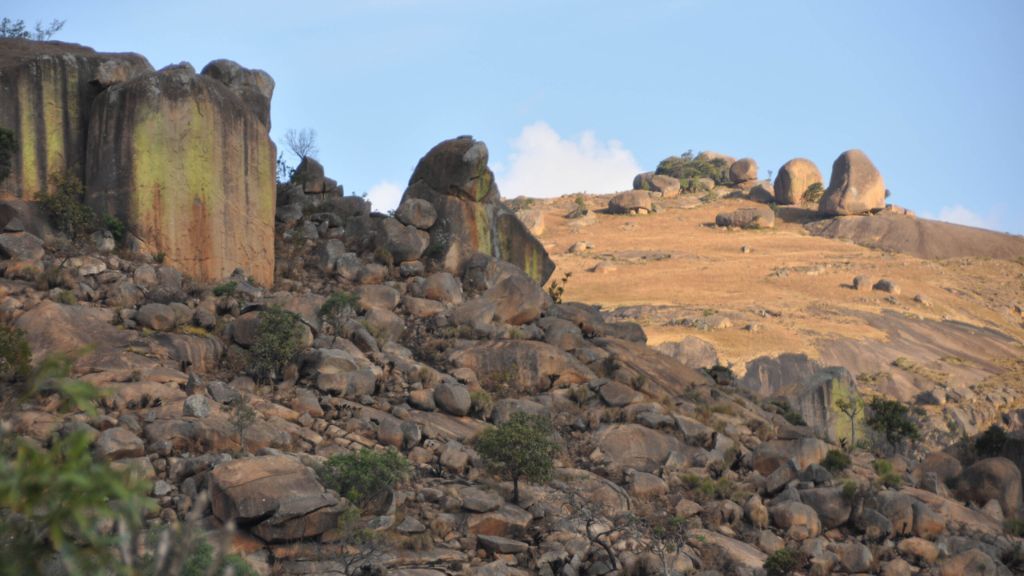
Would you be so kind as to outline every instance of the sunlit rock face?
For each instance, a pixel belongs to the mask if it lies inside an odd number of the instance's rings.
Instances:
[[[554,270],[554,265],[540,242],[535,238],[510,209],[501,203],[499,191],[492,172],[488,167],[488,151],[486,145],[467,136],[442,142],[433,148],[419,161],[403,197],[403,203],[410,199],[424,199],[436,208],[437,218],[430,230],[431,243],[425,257],[440,260],[448,271],[460,275],[467,261],[474,253],[480,252],[517,265],[538,283],[544,283]]]
[[[60,42],[42,42],[18,39],[0,39],[0,127],[13,131],[17,144],[11,174],[0,183],[0,195],[31,200],[41,191],[49,189],[51,175],[68,172],[82,179],[85,156],[88,121],[92,103],[102,91],[112,85],[153,70],[148,61],[136,53],[99,53],[88,47]]]
[[[93,104],[87,149],[86,176],[89,203],[98,210],[119,217],[149,252],[164,254],[167,262],[196,279],[207,281],[223,279],[239,266],[261,283],[273,283],[273,238],[276,149],[268,134],[269,104],[274,82],[265,73],[247,70],[233,63],[215,61],[200,76],[188,63],[171,66],[117,85],[103,92]]]

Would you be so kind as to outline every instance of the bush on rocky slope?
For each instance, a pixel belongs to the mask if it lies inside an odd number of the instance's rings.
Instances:
[[[259,331],[255,341],[250,350],[250,371],[256,379],[270,381],[281,376],[283,370],[301,350],[303,332],[300,317],[295,313],[276,306],[272,306],[259,313]]]
[[[23,331],[6,323],[0,323],[0,381],[4,382],[17,381],[24,381],[29,375],[31,368],[31,351]]]
[[[408,477],[410,470],[409,462],[394,449],[379,452],[364,448],[357,452],[340,454],[331,457],[318,469],[319,476],[324,485],[336,491],[357,506],[362,507],[402,480]]]

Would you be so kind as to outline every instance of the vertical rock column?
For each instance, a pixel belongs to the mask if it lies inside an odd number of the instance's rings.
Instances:
[[[18,145],[10,176],[0,183],[0,195],[31,200],[41,191],[48,189],[51,175],[68,171],[81,178],[84,163],[87,123],[92,100],[110,83],[138,73],[151,72],[152,68],[144,58],[135,54],[102,54],[80,45],[55,42],[40,42],[17,39],[0,39],[0,126],[14,132]]]
[[[219,281],[239,266],[263,285],[273,283],[273,238],[276,148],[269,137],[269,102],[274,83],[266,73],[246,71],[261,79],[263,100],[242,96],[240,89],[210,75],[197,75],[191,65],[181,64],[116,85],[102,93],[93,104],[87,146],[86,179],[89,203],[99,210],[119,216],[148,251],[164,254],[167,262],[201,281]],[[248,97],[253,86],[245,86]]]

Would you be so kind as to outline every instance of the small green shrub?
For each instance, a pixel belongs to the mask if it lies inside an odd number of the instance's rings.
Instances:
[[[837,473],[847,469],[851,464],[851,460],[850,456],[841,450],[830,449],[823,460],[821,461],[821,465],[832,473]]]
[[[1024,537],[1024,519],[1009,519],[1004,522],[1004,529],[1007,534],[1017,537]]]
[[[864,422],[877,432],[883,435],[888,443],[895,449],[905,440],[914,441],[919,439],[920,435],[917,423],[912,419],[910,409],[901,402],[894,400],[888,400],[881,397],[873,397],[868,406],[868,415]]]
[[[984,431],[975,441],[974,445],[976,453],[980,458],[986,458],[1000,456],[1008,438],[1007,431],[997,424],[994,424]]]
[[[73,239],[77,239],[96,230],[97,226],[97,218],[95,212],[84,203],[85,193],[84,186],[78,177],[70,173],[54,174],[51,179],[53,188],[53,192],[42,192],[38,195],[37,200],[53,226]]]
[[[359,299],[355,294],[345,291],[338,291],[330,295],[318,311],[318,317],[330,327],[334,336],[340,335],[346,322],[351,319],[356,315]]]
[[[821,182],[815,182],[808,186],[803,195],[803,200],[810,203],[819,202],[821,199],[825,191]]]
[[[258,576],[257,572],[240,556],[231,554],[223,556],[219,565],[215,566],[214,549],[209,542],[202,540],[196,543],[182,569],[182,576],[224,576],[229,567],[233,570],[234,576]]]
[[[521,478],[535,483],[547,481],[551,477],[554,467],[554,458],[559,449],[550,420],[546,417],[519,412],[512,415],[509,420],[495,427],[486,429],[479,435],[476,447],[485,464],[492,472],[513,482],[513,503],[519,504],[519,482]]]
[[[154,263],[159,264],[163,264],[166,259],[166,252],[160,251],[153,254],[153,259]]]
[[[104,228],[109,231],[117,244],[121,244],[126,236],[127,232],[126,224],[115,216],[108,215],[104,217]]]
[[[884,486],[892,488],[899,488],[902,483],[902,477],[894,471],[892,464],[889,460],[881,459],[873,461],[873,467],[879,478],[879,482]]]
[[[29,376],[31,369],[31,350],[25,335],[23,331],[7,323],[0,323],[0,381],[4,382],[19,381],[25,381]]]
[[[233,296],[237,288],[237,281],[228,281],[214,287],[213,292],[214,296],[218,297]]]
[[[318,475],[325,486],[335,490],[357,506],[362,507],[409,475],[410,465],[402,455],[392,448],[385,451],[376,451],[364,448],[357,452],[333,455],[318,470]]]
[[[6,179],[12,171],[13,165],[13,157],[17,151],[17,140],[13,131],[0,127],[0,182]]]
[[[736,487],[732,482],[725,478],[720,478],[716,480],[709,477],[696,475],[698,474],[687,473],[680,476],[679,480],[684,489],[688,491],[688,495],[695,501],[699,503],[703,503],[715,500],[720,500],[731,499],[736,491]]]
[[[249,350],[250,360],[250,370],[255,378],[265,381],[270,381],[280,376],[283,370],[301,350],[303,337],[302,324],[299,315],[277,306],[273,306],[260,312],[258,332],[255,341]]]
[[[848,480],[843,483],[841,494],[844,501],[848,503],[854,503],[861,490],[860,486],[855,480]]]
[[[489,415],[493,409],[495,402],[491,394],[484,390],[475,390],[470,392],[471,404],[471,411],[481,417],[485,417]]]
[[[764,564],[767,576],[785,576],[794,573],[803,563],[801,555],[799,551],[787,548],[783,548],[769,555]]]

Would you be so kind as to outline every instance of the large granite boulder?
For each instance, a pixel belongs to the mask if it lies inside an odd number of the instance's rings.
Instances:
[[[982,507],[991,500],[997,500],[1006,518],[1018,518],[1021,512],[1022,502],[1022,477],[1020,469],[1010,460],[1002,457],[982,459],[965,469],[957,480],[956,489],[958,497]]]
[[[95,98],[107,86],[153,70],[148,61],[138,54],[98,53],[89,47],[61,42],[41,42],[18,39],[0,39],[0,126],[13,131],[18,144],[11,175],[0,183],[0,195],[18,196],[29,199],[50,186],[49,175],[68,171],[81,178],[85,162],[86,138],[90,109]]]
[[[551,389],[590,381],[596,378],[592,371],[572,356],[555,347],[541,342],[516,340],[475,343],[466,348],[452,353],[450,359],[455,367],[472,369],[483,387],[492,393],[500,396],[537,394]]]
[[[819,211],[824,214],[833,215],[860,214],[885,208],[885,185],[882,176],[866,154],[859,150],[848,150],[840,155],[833,164],[829,186],[819,203]]]
[[[404,194],[402,203],[417,198],[431,202],[437,213],[436,222],[429,228],[430,242],[426,256],[442,263],[445,270],[460,276],[466,263],[473,254],[480,252],[514,264],[521,268],[536,282],[543,284],[554,270],[554,265],[543,246],[516,216],[514,212],[503,204],[492,172],[487,165],[489,154],[485,144],[467,135],[442,142],[430,150],[419,162]]]
[[[636,424],[611,424],[603,427],[595,434],[595,444],[608,464],[621,469],[630,468],[644,472],[655,472],[661,468],[672,451],[682,450],[682,442],[676,437]]]
[[[274,455],[231,461],[217,466],[210,474],[210,496],[214,515],[223,522],[234,520],[250,529],[255,535],[268,542],[282,542],[317,536],[336,526],[341,507],[338,497],[320,485],[314,472],[295,458],[283,455]]]
[[[653,172],[646,172],[637,175],[634,179],[633,184],[633,189],[638,190],[645,190],[653,192],[661,193],[664,198],[671,198],[679,195],[681,190],[681,185],[679,180],[674,177],[662,174],[657,174]]]
[[[270,93],[254,87],[270,82],[263,72],[249,71],[250,81],[236,79],[248,75],[237,69],[234,77],[219,71],[234,68],[220,63],[199,76],[189,64],[179,64],[108,88],[95,100],[91,114],[86,169],[87,201],[95,208],[120,218],[148,251],[164,253],[168,263],[201,282],[223,279],[240,267],[262,284],[273,283],[274,249],[275,170],[276,152],[256,94]],[[230,84],[215,78],[227,78]]]
[[[804,194],[812,184],[822,184],[822,177],[817,167],[812,161],[802,158],[795,158],[784,164],[780,169],[774,181],[775,200],[779,205],[786,205],[801,204]]]

